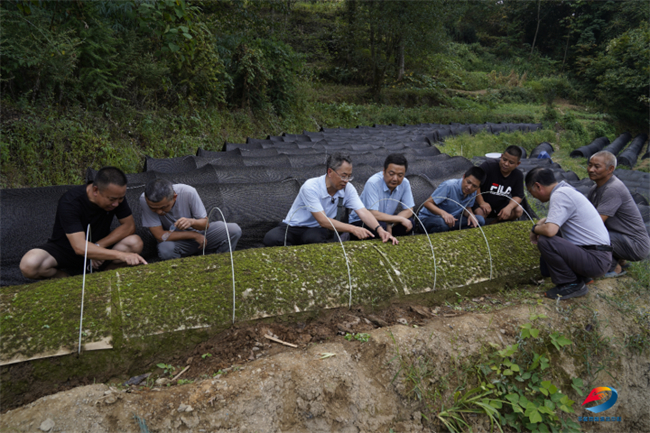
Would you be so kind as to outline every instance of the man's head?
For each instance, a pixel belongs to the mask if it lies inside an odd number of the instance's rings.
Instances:
[[[546,202],[549,201],[552,190],[557,183],[555,176],[552,170],[546,168],[538,167],[528,172],[525,179],[526,187],[531,195],[542,202]]]
[[[353,180],[352,171],[352,162],[349,154],[341,152],[336,152],[327,156],[327,176],[336,190],[343,190],[349,181]]]
[[[403,182],[408,165],[407,161],[403,154],[389,154],[384,163],[383,176],[384,180],[389,189],[392,191]]]
[[[590,157],[587,170],[590,179],[596,182],[600,186],[609,180],[613,174],[617,164],[616,157],[611,153],[607,151],[599,151]]]
[[[171,211],[172,208],[175,203],[177,195],[174,191],[172,182],[167,179],[157,179],[148,183],[145,188],[145,200],[149,208],[158,215],[162,216]]]
[[[474,166],[468,169],[463,176],[461,185],[463,194],[468,195],[473,193],[477,191],[486,178],[486,174],[484,170],[479,167]]]
[[[126,194],[127,179],[124,173],[117,167],[102,167],[97,173],[91,187],[91,201],[104,210],[111,211],[115,209],[123,200]]]
[[[500,170],[503,176],[507,176],[519,166],[522,153],[521,149],[517,146],[511,145],[506,148],[506,149],[502,154],[499,160],[499,164]]]

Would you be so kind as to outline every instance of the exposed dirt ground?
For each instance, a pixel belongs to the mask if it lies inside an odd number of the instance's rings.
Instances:
[[[0,432],[166,432],[170,431],[217,432],[390,432],[441,431],[440,426],[421,417],[426,408],[416,397],[399,360],[425,356],[431,360],[431,384],[440,383],[442,378],[450,382],[439,400],[448,404],[461,368],[470,368],[464,362],[482,351],[491,343],[501,346],[512,344],[533,311],[546,313],[549,317],[543,324],[550,329],[590,329],[597,327],[617,358],[614,363],[592,358],[592,377],[582,377],[589,386],[616,386],[620,399],[609,415],[622,417],[622,422],[615,424],[597,423],[583,424],[583,431],[650,431],[647,404],[650,399],[650,358],[647,350],[642,354],[627,351],[622,342],[637,326],[602,297],[616,293],[618,284],[626,284],[626,279],[597,281],[587,297],[558,304],[540,297],[542,289],[534,287],[487,295],[438,306],[396,304],[380,311],[366,308],[332,310],[307,323],[258,323],[230,329],[197,346],[191,351],[171,361],[176,374],[189,367],[176,381],[154,385],[154,380],[168,378],[159,367],[151,366],[152,375],[138,386],[124,386],[124,378],[116,378],[109,383],[84,386],[44,397],[0,416]],[[576,357],[562,351],[552,364],[573,378],[585,370]],[[576,413],[568,416],[574,420],[586,413],[580,406],[581,401],[570,388],[561,390],[575,400]],[[479,417],[469,420],[476,431],[489,431],[488,421]],[[345,334],[368,333],[367,341],[347,340]],[[297,346],[289,347],[267,339],[266,334]],[[596,361],[603,368],[596,372]]]

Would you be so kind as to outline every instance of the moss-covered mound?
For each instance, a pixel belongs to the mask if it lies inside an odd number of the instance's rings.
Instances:
[[[227,326],[232,321],[233,293],[229,253],[177,260],[89,275],[86,279],[82,344],[89,350],[98,341],[110,341],[115,349],[124,348],[142,337],[186,329]],[[351,274],[351,303],[363,304],[462,286],[494,278],[503,277],[535,268],[539,262],[538,250],[528,240],[529,222],[496,225],[484,228],[492,258],[491,266],[486,241],[479,229],[449,232],[430,236],[436,263],[435,270],[431,247],[425,236],[404,237],[397,246],[374,241],[344,243]],[[307,246],[247,250],[234,253],[235,280],[235,313],[237,321],[246,321],[260,318],[349,305],[350,289],[344,255],[340,243]],[[2,336],[0,361],[4,364],[33,357],[67,353],[76,350],[78,338],[82,283],[81,276],[23,286],[2,287],[0,294],[2,316],[0,331]]]

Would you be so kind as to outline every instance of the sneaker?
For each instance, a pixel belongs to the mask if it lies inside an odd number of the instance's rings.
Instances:
[[[585,284],[582,280],[574,283],[559,285],[550,290],[546,292],[546,297],[553,299],[557,299],[564,300],[583,296],[588,293],[588,289]]]
[[[614,271],[612,271],[605,274],[604,274],[602,278],[614,278],[626,275],[627,272],[625,271],[619,272],[621,273],[617,273]]]
[[[594,283],[594,279],[589,277],[584,277],[583,280],[585,285],[589,285]]]

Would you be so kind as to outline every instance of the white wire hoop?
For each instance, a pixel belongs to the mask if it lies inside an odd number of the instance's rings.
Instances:
[[[349,308],[351,308],[352,294],[351,275],[349,261],[347,254],[342,241],[338,232],[335,228],[330,218],[325,214],[324,210],[315,210],[312,206],[304,205],[304,206],[297,208],[286,220],[291,221],[293,217],[299,210],[308,208],[317,212],[321,212],[325,216],[332,227],[332,230],[335,232],[342,249],[346,263],[347,270],[348,274],[349,294]],[[284,242],[284,246],[287,247],[286,242],[288,231],[290,225],[287,224],[285,231]]]
[[[205,249],[207,242],[207,232],[209,228],[210,222],[211,217],[214,210],[218,210],[221,215],[225,227],[227,240],[228,242],[230,255],[233,290],[232,322],[233,324],[235,323],[236,309],[235,299],[236,295],[236,287],[234,267],[234,263],[232,247],[228,228],[228,224],[223,213],[220,208],[215,206],[210,211],[208,214],[207,222],[204,234],[203,250],[202,255],[205,255]]]
[[[433,286],[432,291],[435,291],[437,280],[437,265],[434,250],[430,239],[429,234],[423,224],[419,217],[412,211],[414,217],[418,219],[418,221],[424,230],[427,235],[426,237],[430,245],[433,260],[434,268],[434,282]],[[374,203],[368,207],[373,207],[377,204],[382,201],[388,201],[388,200],[397,202],[403,206],[405,209],[409,208],[404,203],[396,199],[390,198],[383,198],[378,200]],[[413,227],[411,232],[414,232],[415,227]],[[362,228],[365,224],[362,221]]]
[[[481,232],[481,233],[485,240],[488,251],[490,267],[490,281],[493,276],[493,265],[490,247],[486,236],[481,226],[477,225]],[[431,196],[432,199],[445,199],[451,201],[455,203],[462,208],[465,212],[470,213],[467,208],[463,206],[458,202],[450,198],[441,196]],[[462,228],[462,213],[459,219],[459,230],[463,229]],[[424,205],[424,202],[418,209],[418,213]],[[467,220],[469,221],[470,216]],[[478,219],[477,222],[478,224]]]
[[[84,257],[84,262],[82,284],[82,296],[81,303],[80,322],[79,329],[78,350],[78,354],[80,354],[81,348],[81,341],[83,326],[83,314],[84,308],[85,290],[85,286],[87,262],[88,243],[90,242],[91,227],[89,223],[87,227]],[[90,262],[90,273],[92,273],[92,259]]]

